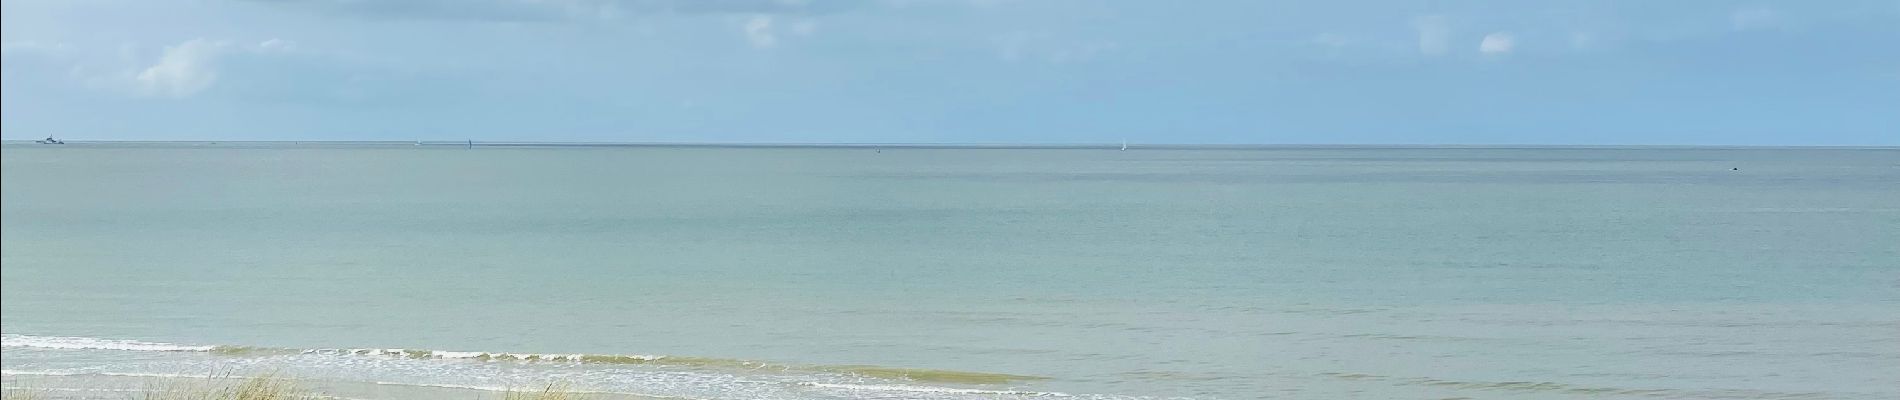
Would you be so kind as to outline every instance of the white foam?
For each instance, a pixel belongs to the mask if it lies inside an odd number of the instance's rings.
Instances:
[[[0,369],[0,376],[20,375],[31,376],[69,376],[85,374],[81,372],[58,370],[36,371],[24,371],[8,369]]]
[[[454,359],[477,358],[488,353],[480,352],[450,351],[435,351],[431,353],[438,357],[449,359]]]
[[[370,383],[377,385],[457,389],[493,392],[512,392],[525,389],[515,387],[488,385],[467,385],[432,383],[416,383],[375,381]],[[698,398],[678,396],[672,396],[625,392],[590,390],[566,390],[570,393],[588,395],[620,395],[640,397],[691,400],[703,400]]]
[[[385,381],[375,381],[370,383],[378,385],[397,386],[420,387],[442,388],[497,392],[506,392],[514,389],[506,386],[486,385],[468,385],[428,383],[393,382]]]
[[[992,390],[923,386],[899,385],[878,385],[803,382],[799,385],[818,387],[853,390],[909,392],[993,395],[1013,395],[1043,397],[1073,397],[1069,394],[1056,392],[1016,391],[1010,390]]]
[[[601,355],[448,351],[390,348],[352,348],[304,349],[198,346],[130,340],[4,334],[6,348],[87,349],[122,351],[188,352],[221,352],[228,348],[238,355],[254,348],[259,355],[298,357],[299,362],[343,362],[347,368],[374,376],[381,372],[407,376],[416,360],[457,360],[439,365],[445,376],[418,376],[409,383],[360,381],[386,385],[410,385],[490,391],[507,390],[486,379],[468,379],[456,378],[495,372],[483,366],[491,362],[543,362],[551,365],[587,363],[598,356],[604,364],[623,358],[652,361],[665,360],[667,356],[647,355]],[[853,397],[947,398],[1040,397],[1119,398],[1049,392],[908,385],[895,382],[881,384],[876,380],[841,383],[811,383],[812,377],[775,379],[753,382],[734,382],[735,375],[688,372],[608,369],[576,370],[606,374],[581,381],[611,382],[612,391],[590,392],[600,394],[625,394],[651,397],[696,398],[724,398],[728,393],[743,398],[772,398],[801,391],[821,391]],[[127,373],[77,369],[31,371],[3,370],[5,375],[89,375],[206,378],[201,375]],[[222,369],[256,360],[272,360],[268,358],[222,358],[211,361]],[[563,373],[561,379],[575,379]],[[624,381],[630,377],[638,377],[637,381]],[[546,379],[530,378],[525,381],[540,381]]]
[[[360,348],[358,349],[309,349],[300,351],[304,354],[376,356],[404,358],[458,359],[475,359],[493,361],[586,362],[588,354],[518,353],[403,349]],[[623,357],[651,361],[661,360],[667,357],[654,355],[620,355],[612,357]]]
[[[143,393],[148,391],[143,389],[123,389],[101,388],[69,388],[47,387],[15,386],[0,386],[7,390],[35,391],[85,392],[120,393]]]
[[[41,336],[14,334],[0,335],[0,342],[6,347],[82,350],[158,351],[163,352],[207,352],[215,350],[220,346],[200,345],[188,345],[130,340],[77,337]],[[306,354],[377,356],[409,358],[474,359],[497,361],[584,362],[589,355],[582,354],[501,353],[493,352],[425,350],[392,348],[334,348],[330,349],[281,349]],[[666,356],[650,355],[617,355],[611,357],[622,357],[650,361],[663,360]]]
[[[215,346],[198,346],[128,340],[75,337],[37,336],[13,334],[0,335],[0,347],[15,347],[57,349],[85,349],[135,351],[190,352],[207,352],[213,350]]]
[[[34,386],[0,386],[7,390],[17,390],[33,392],[66,392],[89,393],[129,393],[148,394],[144,397],[150,397],[152,390],[144,389],[87,388],[40,387]],[[312,398],[339,400],[371,400],[369,399],[328,395],[311,395]],[[100,396],[91,396],[81,395],[81,398],[97,398]],[[137,396],[122,396],[126,398],[140,398]]]
[[[52,370],[32,371],[10,370],[0,370],[0,375],[37,376],[99,376],[122,377],[165,378],[191,378],[195,379],[206,378],[216,378],[216,376],[161,373],[135,373],[68,370]]]

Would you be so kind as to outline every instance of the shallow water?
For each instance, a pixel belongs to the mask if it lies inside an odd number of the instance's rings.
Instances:
[[[1781,398],[1892,399],[1900,395],[1900,157],[1900,149],[1485,148],[1029,149],[580,147],[565,148],[279,144],[9,145],[5,146],[0,252],[6,379],[79,389],[134,377],[275,371],[374,396],[423,396],[359,390],[369,386],[503,388],[567,381],[586,391],[702,399],[1008,398],[1063,395],[1087,398],[1554,398]]]

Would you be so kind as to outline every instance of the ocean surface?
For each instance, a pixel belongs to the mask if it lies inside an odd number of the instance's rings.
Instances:
[[[493,390],[561,382],[601,395],[703,399],[1622,399],[1900,399],[1900,149],[1730,148],[1259,148],[1109,149],[505,146],[251,143],[7,145],[0,229],[0,325],[6,383],[62,397],[122,399],[154,377],[274,374],[297,377],[344,398],[495,399]]]

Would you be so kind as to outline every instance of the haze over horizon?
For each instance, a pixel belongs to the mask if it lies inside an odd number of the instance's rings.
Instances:
[[[72,136],[50,135],[65,144],[194,144],[294,144],[349,146],[354,143],[363,146],[407,146],[419,142],[416,146],[512,146],[516,148],[639,148],[1004,148],[1008,150],[1031,150],[1038,147],[1047,150],[1090,150],[1094,148],[1117,148],[1122,142],[761,142],[742,140],[727,142],[620,142],[565,140],[451,140],[447,138],[432,138],[428,140],[411,140],[372,138],[353,140],[346,138],[273,138],[269,140],[254,140],[250,138],[177,138],[170,140],[89,140]],[[1206,142],[1126,142],[1130,150],[1245,150],[1252,148],[1263,150],[1291,150],[1295,148],[1468,148],[1472,150],[1506,150],[1510,148],[1633,148],[1753,148],[1838,148],[1842,150],[1900,150],[1900,144],[1510,144],[1506,142],[1491,144],[1469,144],[1413,142],[1386,142],[1382,144],[1329,144],[1325,142],[1228,142],[1221,144]],[[45,138],[13,138],[3,138],[12,144],[33,144]]]
[[[1900,146],[1900,2],[1885,0],[1793,1],[1345,1],[1341,2],[1225,1],[1196,2],[961,0],[418,0],[371,2],[344,0],[69,1],[9,0],[0,4],[0,137],[27,141],[52,135],[75,140],[338,141],[474,140],[527,142],[1044,144],[1135,143],[1200,144],[1698,145]]]

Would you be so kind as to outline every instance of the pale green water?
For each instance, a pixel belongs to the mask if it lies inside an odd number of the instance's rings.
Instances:
[[[411,146],[6,144],[0,257],[7,378],[70,374],[97,377],[268,368],[328,381],[488,387],[567,379],[588,390],[707,399],[1016,398],[1008,390],[1093,397],[1282,398],[1787,398],[1894,399],[1900,393],[1900,151],[1889,149],[1306,149],[1094,150],[733,148],[516,148]],[[483,352],[674,356],[655,362],[486,361],[298,351],[294,349],[401,348]],[[155,344],[271,347],[235,354]]]

